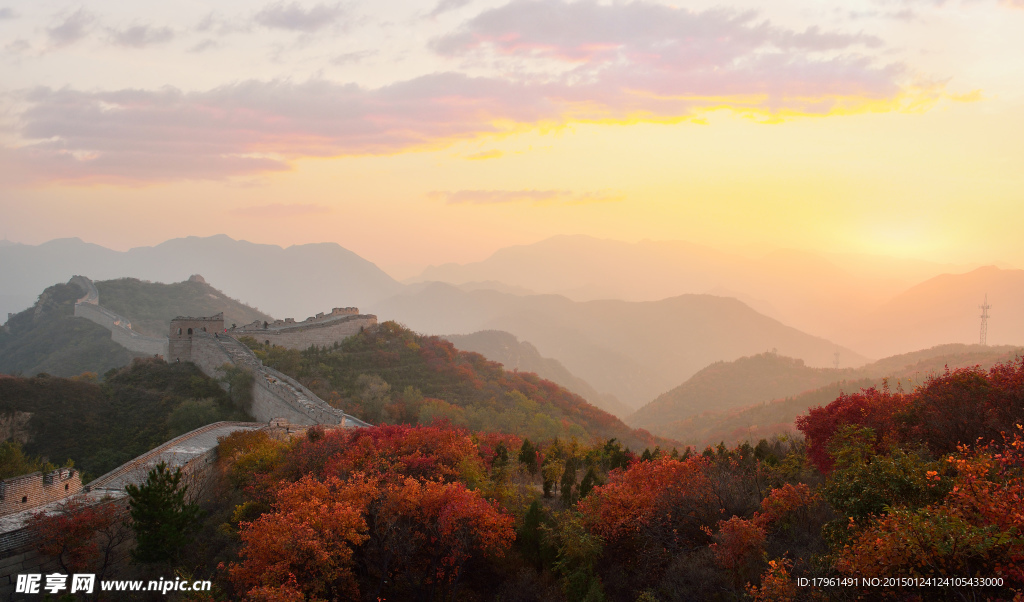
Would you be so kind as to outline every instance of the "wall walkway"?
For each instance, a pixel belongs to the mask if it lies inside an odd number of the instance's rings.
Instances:
[[[168,348],[168,339],[161,337],[151,337],[140,334],[132,330],[130,320],[114,312],[99,305],[99,293],[92,281],[84,276],[73,276],[67,284],[74,284],[80,287],[86,294],[75,303],[74,316],[87,319],[111,331],[111,339],[131,351],[146,355],[160,355],[166,357]]]

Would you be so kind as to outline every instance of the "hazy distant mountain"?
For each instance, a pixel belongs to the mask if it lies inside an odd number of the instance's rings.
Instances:
[[[120,253],[75,238],[55,240],[36,246],[18,244],[0,247],[0,311],[7,312],[19,311],[32,304],[39,291],[55,282],[65,282],[73,275],[82,274],[96,281],[126,277],[163,282],[179,282],[198,272],[230,296],[258,306],[265,312],[279,318],[294,317],[298,319],[339,306],[357,306],[364,309],[379,299],[395,294],[405,288],[373,264],[334,243],[299,245],[286,248],[233,240],[223,234],[206,238],[192,237],[170,240],[153,247],[139,247]]]
[[[430,267],[412,281],[440,281],[454,284],[493,280],[543,293],[561,294],[577,301],[616,299],[632,301],[652,301],[685,294],[720,294],[737,297],[760,312],[806,332],[827,335],[855,316],[876,307],[910,286],[932,276],[962,268],[916,260],[846,254],[823,255],[791,250],[743,250],[731,253],[681,241],[644,241],[632,243],[578,236],[556,236],[534,244],[502,248],[484,261],[464,265],[450,264]]]
[[[891,388],[909,391],[923,384],[929,376],[940,374],[946,369],[979,366],[985,369],[1020,356],[1024,348],[1012,346],[989,346],[949,344],[890,357],[856,369],[816,370],[801,366],[791,358],[759,356],[709,366],[675,389],[652,402],[627,419],[627,423],[658,435],[701,447],[724,440],[728,444],[794,431],[794,419],[812,407],[826,405],[843,393],[854,393],[865,387],[881,387],[885,378]],[[812,385],[820,377],[828,384]]]
[[[447,335],[443,337],[453,343],[458,349],[479,353],[488,359],[503,364],[506,370],[517,370],[523,372],[532,372],[543,378],[550,380],[586,399],[589,403],[620,418],[627,416],[632,411],[612,395],[602,394],[595,390],[590,384],[574,375],[557,360],[543,357],[531,343],[519,340],[512,334],[500,331],[488,330],[465,335]]]
[[[830,366],[838,349],[845,365],[858,365],[867,361],[860,355],[823,339],[813,337],[760,314],[735,299],[705,295],[687,295],[651,302],[602,301],[576,302],[558,295],[519,296],[483,290],[467,292],[446,284],[434,283],[413,294],[398,295],[375,305],[380,319],[394,319],[421,333],[472,333],[481,330],[503,330],[533,344],[543,356],[553,358],[599,391],[612,394],[634,408],[673,387],[710,363],[777,349],[780,354],[802,358],[811,366]]]
[[[943,274],[911,287],[859,320],[853,321],[845,328],[836,332],[834,337],[874,357],[901,353],[945,343],[977,343],[979,338],[981,306],[986,295],[991,306],[987,341],[991,345],[1024,345],[1024,270],[1006,269],[989,266],[961,274]]]
[[[741,358],[730,362],[716,362],[701,370],[681,385],[659,396],[627,418],[627,423],[636,428],[643,428],[653,432],[660,430],[663,425],[690,417],[710,410],[723,411],[767,400],[781,398],[813,389],[850,377],[854,371],[829,368],[810,368],[803,361],[769,352]]]

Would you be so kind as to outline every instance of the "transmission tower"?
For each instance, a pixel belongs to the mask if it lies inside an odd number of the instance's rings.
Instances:
[[[834,367],[837,371],[839,369],[840,357],[840,353],[841,352],[837,351],[834,354]]]
[[[978,307],[982,310],[980,329],[980,345],[987,346],[987,338],[988,320],[989,316],[988,311],[991,307],[987,301],[987,294],[986,292],[984,303]]]

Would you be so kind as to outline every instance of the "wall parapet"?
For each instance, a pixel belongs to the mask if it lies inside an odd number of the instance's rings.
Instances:
[[[47,473],[35,472],[0,481],[0,517],[37,508],[73,495],[82,489],[80,472],[71,468],[61,468]]]
[[[295,379],[264,365],[247,346],[230,337],[210,334],[206,332],[196,332],[192,339],[192,360],[207,375],[216,376],[224,363],[230,363],[244,368],[254,375],[253,405],[250,413],[258,420],[267,421],[277,418],[286,418],[289,422],[299,425],[341,425],[352,428],[370,426],[369,424],[333,407]]]

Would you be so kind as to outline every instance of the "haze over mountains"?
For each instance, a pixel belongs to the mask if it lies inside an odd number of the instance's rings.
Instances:
[[[979,305],[987,292],[993,308],[988,341],[994,344],[1024,343],[1024,301],[1024,271],[991,267],[953,266],[922,261],[851,255],[823,255],[785,250],[728,252],[679,241],[618,242],[583,236],[557,236],[535,244],[504,248],[478,264],[433,266],[408,283],[399,283],[369,261],[333,243],[280,247],[240,241],[223,236],[189,237],[119,253],[78,239],[61,239],[38,245],[0,244],[0,311],[15,312],[30,306],[43,289],[80,273],[96,280],[128,277],[174,283],[197,273],[226,294],[275,317],[304,317],[339,306],[355,306],[384,320],[394,319],[424,334],[469,335],[481,331],[509,332],[507,340],[462,339],[493,360],[510,362],[531,360],[531,370],[553,369],[556,361],[566,373],[559,382],[581,381],[570,388],[604,400],[600,405],[621,415],[676,387],[707,365],[775,350],[782,355],[802,359],[810,369],[832,367],[837,350],[841,368],[857,367],[874,358],[950,343],[977,343]]]
[[[909,392],[925,383],[929,377],[941,375],[947,370],[978,367],[985,371],[996,364],[1019,360],[1024,352],[1023,346],[993,346],[946,344],[905,354],[895,355],[855,369],[816,369],[805,366],[800,361],[773,354],[763,354],[710,365],[676,388],[664,394],[626,418],[627,424],[701,448],[723,441],[731,444],[795,431],[794,420],[812,407],[827,405],[843,393],[852,394],[869,387],[882,388],[887,385],[893,390]]]
[[[558,295],[520,296],[483,290],[467,292],[448,284],[434,283],[413,294],[399,295],[378,303],[376,313],[381,319],[397,319],[418,332],[467,334],[481,330],[503,330],[533,344],[543,356],[558,359],[564,366],[602,392],[611,393],[628,406],[637,407],[678,384],[711,362],[777,349],[779,353],[803,359],[812,365],[830,366],[838,349],[847,364],[860,365],[867,360],[853,351],[806,334],[759,313],[736,299],[706,295],[684,295],[653,302],[631,302],[612,300],[577,302]]]
[[[458,284],[489,279],[524,287],[536,292],[560,294],[579,301],[610,299],[649,301],[685,294],[708,293],[739,298],[756,310],[809,333],[828,337],[851,317],[883,303],[918,282],[943,273],[968,271],[969,267],[906,259],[860,255],[825,255],[784,249],[757,251],[750,249],[728,252],[682,241],[645,241],[630,243],[578,235],[553,237],[534,244],[502,248],[484,261],[462,265],[450,264],[428,268],[413,281],[441,281]]]
[[[234,240],[224,235],[203,238],[191,237],[170,240],[152,247],[137,247],[125,252],[114,251],[76,238],[55,240],[36,246],[18,244],[0,247],[0,313],[19,312],[32,304],[43,289],[79,273],[95,281],[129,277],[167,283],[184,281],[196,272],[230,296],[244,301],[276,317],[304,318],[340,305],[365,306],[405,288],[370,262],[334,243],[322,243],[281,247]]]

